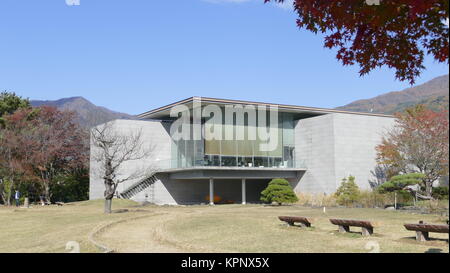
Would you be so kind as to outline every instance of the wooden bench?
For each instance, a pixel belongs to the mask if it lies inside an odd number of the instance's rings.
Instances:
[[[406,224],[404,225],[407,230],[416,232],[416,240],[422,242],[429,240],[429,234],[430,232],[439,233],[449,233],[449,225],[441,224],[428,224],[421,221],[417,224]]]
[[[365,236],[369,236],[373,234],[373,230],[374,228],[373,224],[369,221],[356,220],[344,219],[330,219],[330,222],[335,225],[339,225],[339,232],[341,233],[345,233],[350,232],[350,227],[352,226],[357,227],[361,227],[362,229],[362,235]]]
[[[289,216],[280,216],[277,218],[282,221],[287,223],[291,226],[293,226],[296,224],[294,223],[299,223],[300,227],[311,227],[311,220],[305,217]]]

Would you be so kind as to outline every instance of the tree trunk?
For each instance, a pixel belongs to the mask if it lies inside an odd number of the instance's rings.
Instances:
[[[11,206],[11,195],[8,193],[6,197],[6,206]]]
[[[396,211],[397,209],[397,192],[394,192],[394,207]]]
[[[433,182],[428,181],[424,184],[426,184],[426,196],[431,198],[432,197],[433,187]]]
[[[12,180],[11,179],[9,186],[9,187],[6,194],[6,204],[7,206],[11,206],[11,199],[12,195],[13,187],[14,184]]]
[[[104,213],[107,214],[111,214],[112,212],[112,199],[105,199],[104,209]]]
[[[7,205],[6,190],[5,180],[1,179],[0,180],[0,196],[2,199],[4,205]]]
[[[44,192],[43,190],[44,199],[47,204],[51,204],[50,191],[50,183],[51,179],[50,176],[50,171],[41,171],[41,175],[43,187]]]
[[[50,191],[49,183],[45,183],[44,186],[44,197],[45,201],[47,204],[51,204]]]
[[[104,181],[105,186],[105,190],[104,194],[105,200],[104,213],[109,214],[112,212],[112,208],[111,210],[112,204],[112,200],[114,197],[115,190],[117,189],[117,184],[114,183],[112,179],[107,176],[105,176]]]

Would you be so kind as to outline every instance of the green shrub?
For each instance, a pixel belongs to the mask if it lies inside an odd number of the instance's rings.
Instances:
[[[433,187],[433,192],[432,194],[433,198],[438,199],[444,199],[448,200],[449,198],[449,188],[447,187],[435,187],[434,189]]]
[[[298,198],[294,192],[288,181],[284,179],[273,179],[268,185],[266,189],[261,192],[261,201],[267,203],[271,203],[275,202],[281,205],[284,203],[294,203],[298,201]]]
[[[358,186],[355,182],[355,177],[353,176],[349,176],[348,179],[346,178],[343,179],[341,185],[336,192],[335,195],[337,199],[338,204],[345,206],[354,206],[360,199],[360,191]]]
[[[58,177],[58,182],[51,185],[52,201],[59,202],[72,202],[88,200],[89,198],[89,177],[87,172],[84,171],[79,173],[69,174],[62,176]]]

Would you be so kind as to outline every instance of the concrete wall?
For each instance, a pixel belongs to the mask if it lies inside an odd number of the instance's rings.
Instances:
[[[299,120],[296,125],[295,130],[295,153],[296,159],[302,162],[306,165],[307,171],[301,178],[295,190],[299,192],[330,193],[334,191],[336,186],[335,162],[334,123],[334,115],[324,115],[316,117]]]
[[[329,194],[334,193],[339,186],[343,178],[352,175],[356,177],[356,181],[362,189],[368,189],[370,186],[369,181],[374,179],[371,172],[376,167],[376,153],[375,148],[381,141],[382,136],[385,131],[393,126],[394,122],[394,118],[361,115],[345,114],[336,114],[338,113],[299,120],[296,126],[296,159],[304,161],[307,168],[306,172],[300,180],[295,190],[299,192],[318,193],[324,193]]]
[[[154,147],[153,151],[149,157],[142,160],[125,162],[121,167],[118,173],[122,174],[124,176],[128,175],[137,171],[142,172],[146,172],[158,167],[160,165],[166,165],[170,164],[171,154],[171,142],[169,124],[155,121],[120,120],[116,120],[111,122],[114,130],[120,134],[126,135],[135,134],[141,130],[142,134],[142,140],[145,145]],[[99,152],[96,147],[91,144],[90,177],[90,200],[103,198],[104,190],[104,186],[102,178],[102,173],[101,164],[100,164],[94,160],[94,155]],[[119,193],[140,179],[134,179],[119,185],[118,189]],[[145,196],[145,192],[139,195]]]
[[[371,172],[376,168],[376,152],[375,147],[381,143],[382,137],[388,129],[394,125],[395,119],[391,118],[358,115],[340,114],[335,114],[334,118],[335,150],[335,171],[338,181],[338,185],[340,185],[342,178],[352,175],[356,177],[356,181],[361,189],[370,189],[369,181],[375,179]]]

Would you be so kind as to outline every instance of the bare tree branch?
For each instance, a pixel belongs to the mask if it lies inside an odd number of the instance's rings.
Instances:
[[[110,200],[113,198],[119,184],[132,180],[144,178],[153,175],[156,169],[152,164],[143,168],[138,168],[138,161],[134,167],[134,171],[130,173],[128,172],[124,173],[124,165],[131,162],[143,160],[152,156],[156,147],[152,144],[144,145],[142,129],[132,132],[125,133],[120,131],[119,128],[115,127],[116,122],[109,122],[91,129],[91,140],[93,145],[97,148],[98,152],[93,152],[91,156],[93,160],[99,162],[101,171],[100,177],[104,180],[105,187],[105,191],[104,195],[106,200],[109,204],[109,209],[105,204],[105,213],[111,213]]]

